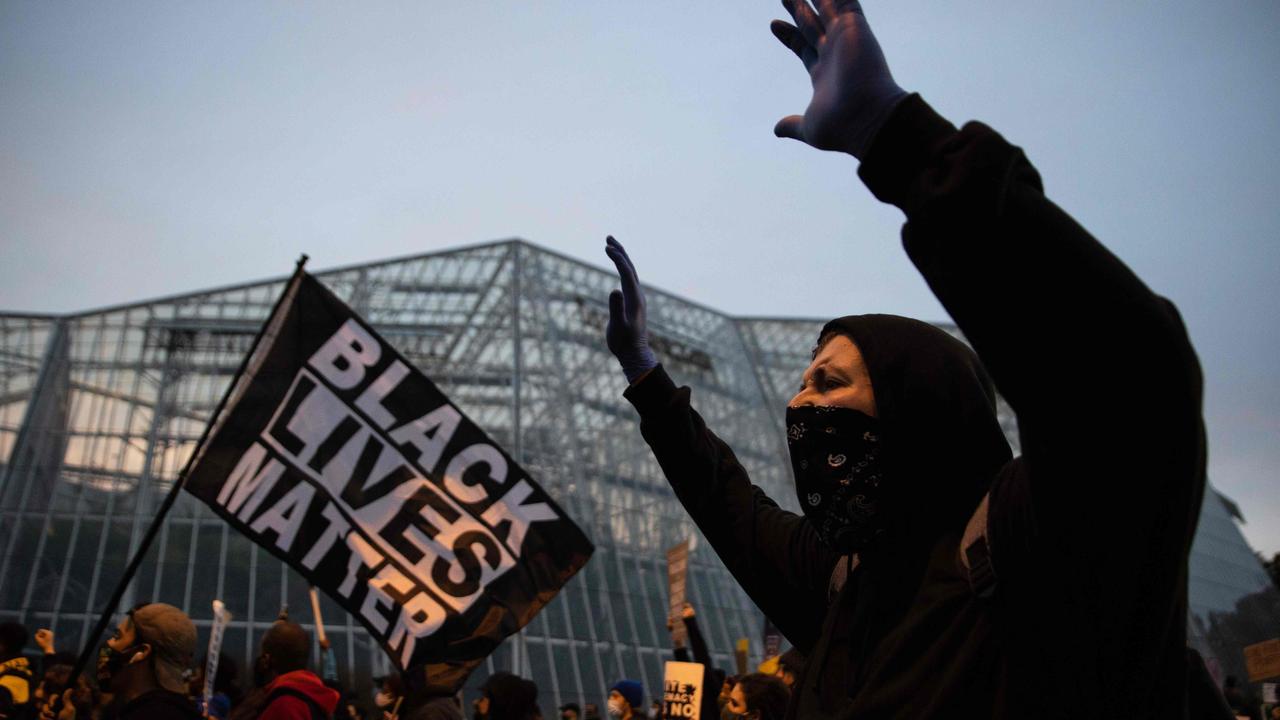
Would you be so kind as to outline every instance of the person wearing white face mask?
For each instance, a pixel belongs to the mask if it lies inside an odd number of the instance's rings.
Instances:
[[[633,680],[622,680],[611,686],[607,704],[608,713],[611,718],[619,718],[623,720],[638,720],[646,717],[643,710],[644,696],[642,684]]]

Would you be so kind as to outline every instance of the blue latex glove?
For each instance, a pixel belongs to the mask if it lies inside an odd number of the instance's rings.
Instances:
[[[606,330],[607,345],[620,364],[630,384],[659,363],[648,343],[645,302],[634,267],[621,244],[610,235],[606,241],[606,253],[615,264],[621,280],[621,290],[612,291],[609,298],[610,316]]]
[[[892,78],[882,51],[868,24],[858,0],[816,0],[817,11],[805,0],[782,0],[796,25],[775,19],[770,26],[773,34],[800,58],[811,78],[814,94],[804,114],[785,117],[774,128],[775,135],[800,140],[818,149],[845,152],[861,159],[892,110],[907,94]]]

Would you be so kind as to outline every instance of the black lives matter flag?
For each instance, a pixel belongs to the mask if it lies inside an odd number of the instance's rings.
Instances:
[[[247,536],[287,562],[361,621],[401,669],[424,666],[432,683],[456,687],[506,637],[525,625],[587,561],[594,547],[567,515],[496,443],[470,421],[438,389],[314,278],[299,271],[289,285],[186,474],[186,487]]]

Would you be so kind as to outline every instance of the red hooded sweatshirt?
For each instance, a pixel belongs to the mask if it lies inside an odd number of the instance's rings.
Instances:
[[[293,694],[295,692],[305,696],[314,701],[328,716],[332,716],[340,697],[338,692],[325,686],[315,674],[307,670],[297,670],[280,675],[267,688],[267,697],[274,697],[259,716],[259,720],[310,720],[314,717],[311,706],[303,698]],[[289,692],[279,692],[280,688],[288,688]]]

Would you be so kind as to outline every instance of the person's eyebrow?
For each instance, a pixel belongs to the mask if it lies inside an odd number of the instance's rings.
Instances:
[[[852,369],[848,369],[835,365],[833,365],[824,373],[829,376],[835,376],[842,379],[849,380],[853,377]]]

